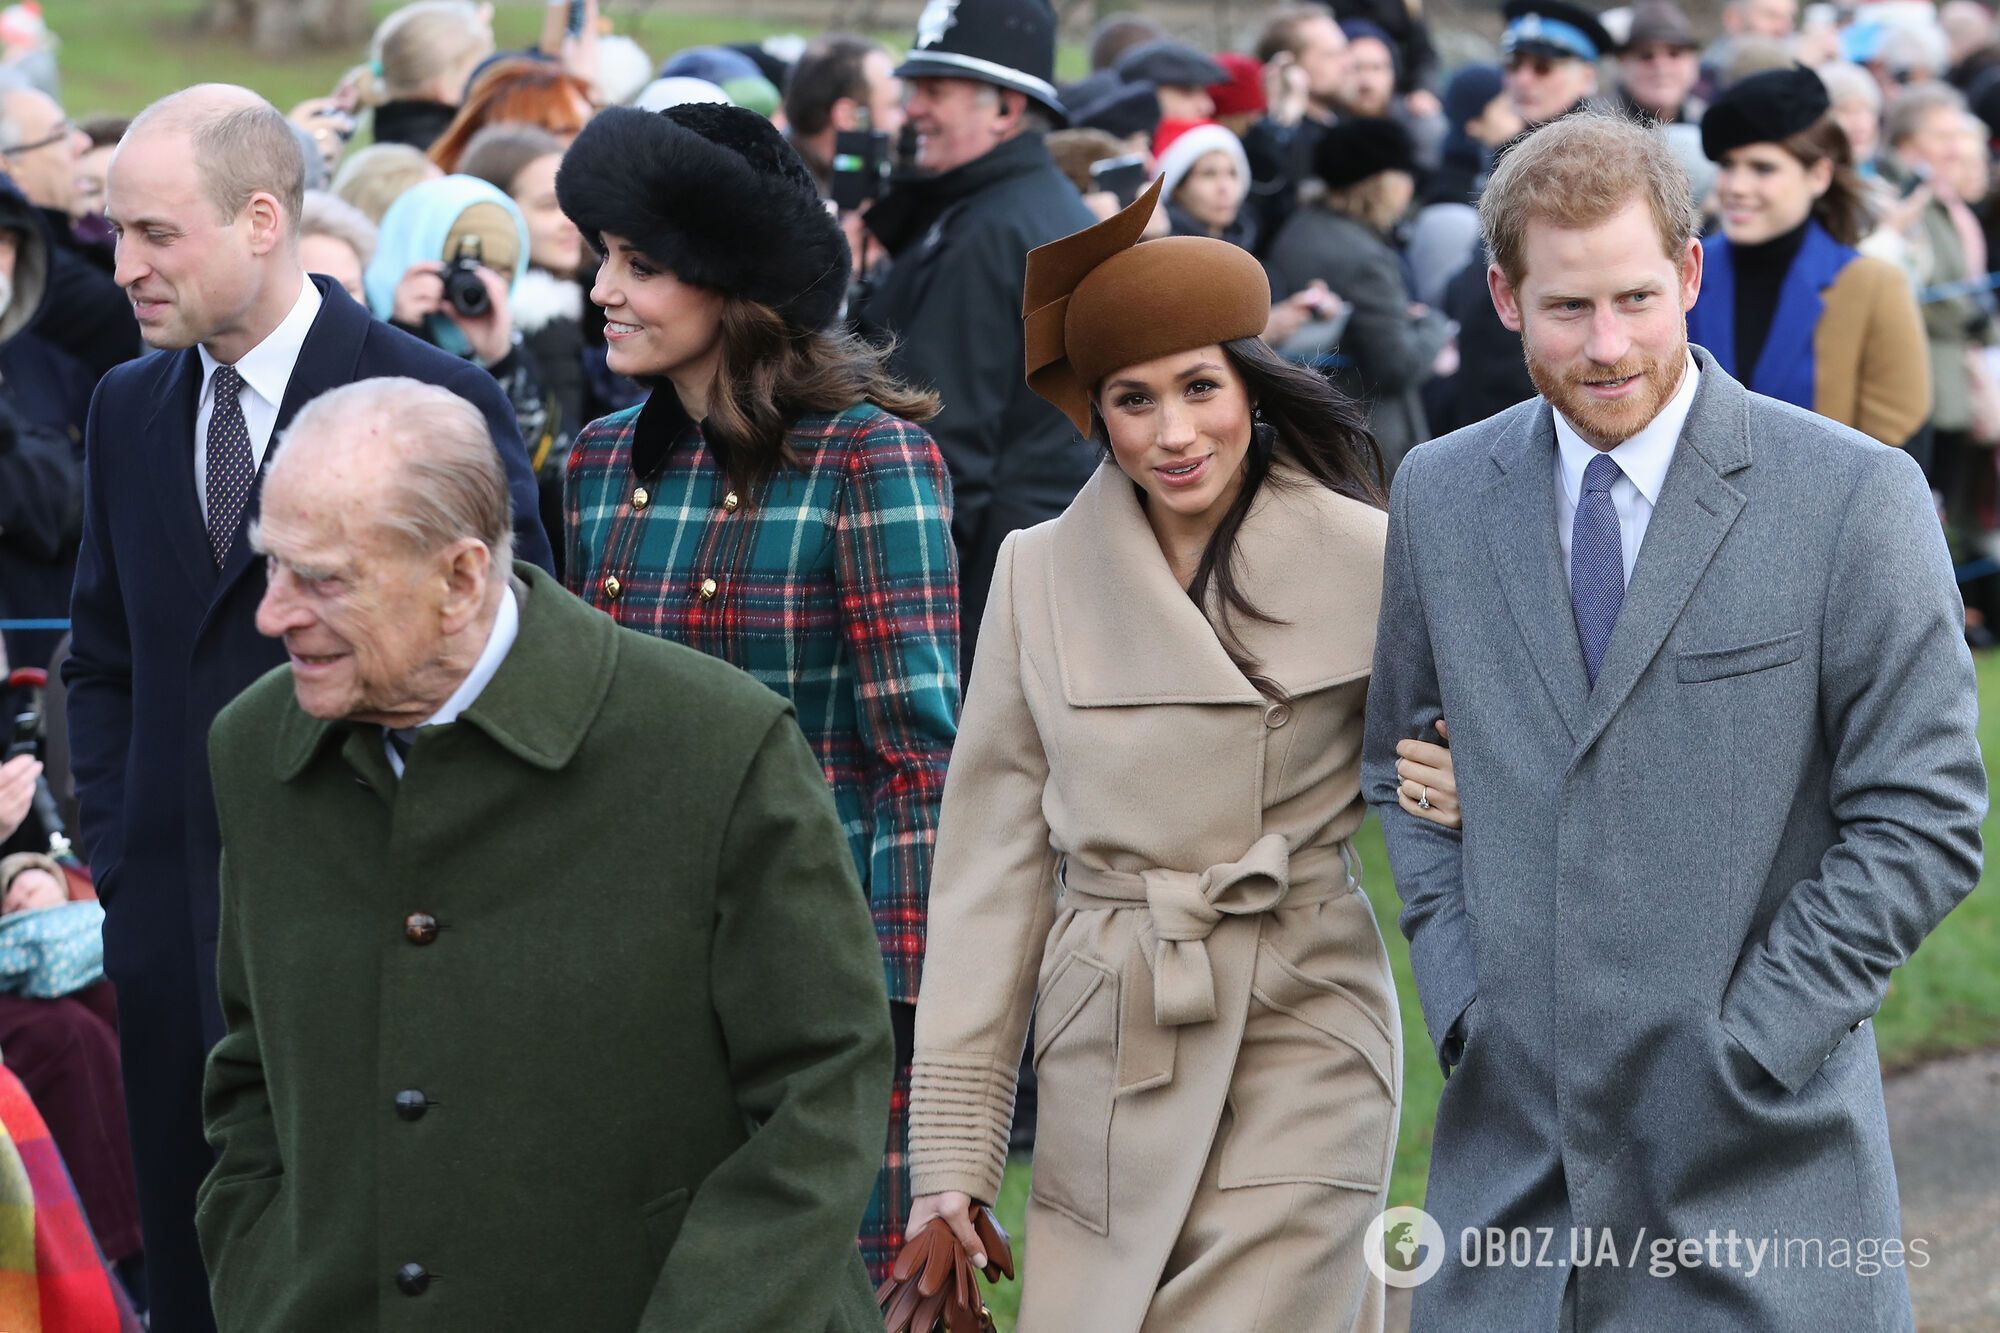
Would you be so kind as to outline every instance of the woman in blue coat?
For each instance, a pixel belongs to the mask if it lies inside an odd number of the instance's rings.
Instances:
[[[1931,388],[1925,336],[1914,294],[1901,269],[1858,253],[1854,246],[1873,224],[1844,132],[1832,116],[1825,85],[1810,70],[1794,68],[1760,73],[1736,83],[1720,95],[1701,123],[1704,152],[1721,167],[1717,187],[1723,234],[1707,238],[1701,295],[1688,316],[1689,339],[1707,349],[1722,368],[1755,391],[1814,411],[1888,444],[1902,446],[1929,416]]]

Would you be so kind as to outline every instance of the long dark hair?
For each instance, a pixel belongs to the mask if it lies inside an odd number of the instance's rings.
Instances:
[[[1358,406],[1324,377],[1281,358],[1258,336],[1221,344],[1230,365],[1240,375],[1257,416],[1245,461],[1242,484],[1208,541],[1188,588],[1189,597],[1206,612],[1207,592],[1213,585],[1220,614],[1214,628],[1228,657],[1262,695],[1277,702],[1289,699],[1279,684],[1262,674],[1262,665],[1245,647],[1231,625],[1232,615],[1272,625],[1280,621],[1256,606],[1238,584],[1234,560],[1237,535],[1264,484],[1285,484],[1273,475],[1273,464],[1282,460],[1332,492],[1382,509],[1386,504],[1381,453]],[[1094,409],[1094,438],[1109,451],[1109,430]]]
[[[1873,229],[1875,221],[1865,185],[1854,164],[1851,144],[1836,118],[1830,113],[1811,126],[1778,142],[1781,147],[1809,170],[1823,159],[1833,163],[1830,187],[1812,203],[1811,216],[1840,244],[1853,247]]]
[[[719,332],[720,356],[702,430],[718,462],[746,501],[783,466],[797,464],[786,435],[800,417],[813,413],[842,411],[864,401],[905,420],[922,424],[938,414],[938,395],[908,385],[888,370],[889,347],[874,345],[854,335],[798,331],[768,306],[738,296],[724,301]]]

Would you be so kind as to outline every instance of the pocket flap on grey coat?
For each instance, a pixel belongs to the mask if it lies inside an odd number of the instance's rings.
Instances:
[[[1801,656],[1804,644],[1803,631],[1795,631],[1775,638],[1729,649],[1679,653],[1677,663],[1678,680],[1688,683],[1709,681],[1756,672],[1788,664]]]

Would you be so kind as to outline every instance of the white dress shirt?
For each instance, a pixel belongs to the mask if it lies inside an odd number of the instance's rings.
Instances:
[[[1619,518],[1624,577],[1628,586],[1653,512],[1698,386],[1698,369],[1691,356],[1674,397],[1644,429],[1608,452],[1623,474],[1612,484],[1610,495]],[[1584,440],[1559,410],[1553,413],[1556,438],[1557,522],[1563,573],[1569,579],[1573,525],[1587,466],[1601,451]]]
[[[302,292],[287,316],[269,335],[234,364],[245,385],[239,398],[251,442],[254,472],[262,467],[291,375],[323,300],[309,276],[304,278]],[[214,411],[214,375],[220,364],[205,346],[197,345],[203,373],[195,427],[195,479],[201,515],[206,516],[207,431]]]
[[[520,612],[511,586],[502,598],[488,638],[472,669],[454,692],[436,712],[418,726],[444,725],[455,722],[477,699],[498,671],[518,634]],[[402,759],[395,746],[389,742],[390,730],[384,729],[384,746],[392,769],[400,780],[404,769]],[[416,727],[396,732],[406,742],[414,742]]]

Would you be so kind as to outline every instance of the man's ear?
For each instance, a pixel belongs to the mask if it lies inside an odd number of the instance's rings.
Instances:
[[[1488,271],[1489,290],[1496,312],[1502,323],[1508,330],[1518,333],[1522,330],[1522,320],[1518,300],[1518,293],[1498,264],[1490,264]]]
[[[458,633],[476,619],[485,603],[490,580],[496,576],[492,555],[484,543],[475,538],[467,537],[454,542],[445,552],[443,572],[445,591],[441,612],[446,633]]]
[[[859,103],[853,98],[844,97],[837,100],[831,107],[829,117],[829,125],[835,132],[852,132],[860,127],[860,112]]]
[[[1689,242],[1680,264],[1681,296],[1681,308],[1684,313],[1692,309],[1699,298],[1704,267],[1704,252],[1700,238],[1694,238]]]
[[[259,256],[267,254],[276,248],[287,229],[282,207],[274,195],[264,191],[253,192],[245,206],[250,220],[250,241],[252,253]]]
[[[1029,100],[1026,94],[1014,90],[1002,89],[1000,93],[1001,101],[1001,118],[996,124],[995,129],[1010,131],[1018,127],[1025,115]]]

